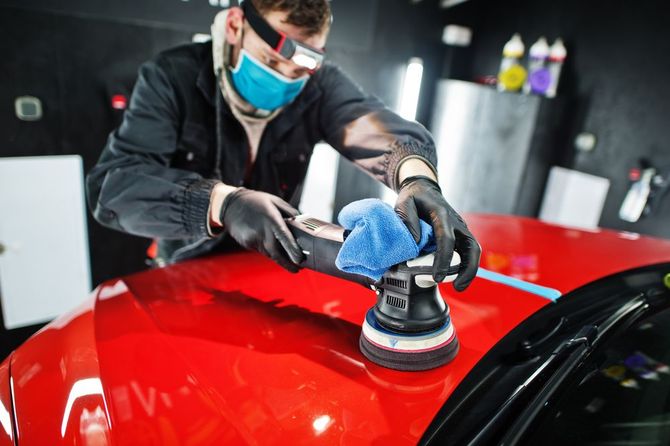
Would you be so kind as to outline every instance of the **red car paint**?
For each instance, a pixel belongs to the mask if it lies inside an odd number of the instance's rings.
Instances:
[[[10,387],[9,383],[10,379],[9,372],[9,361],[5,361],[0,366],[0,424],[2,428],[0,431],[0,446],[9,446],[14,445],[14,440],[12,414],[12,404],[10,392]]]
[[[531,314],[550,302],[542,297],[477,278],[466,292],[456,294],[449,284],[440,285],[462,346],[457,358],[448,365],[427,372],[397,372],[368,362],[357,349],[360,326],[366,310],[374,304],[374,293],[358,285],[306,270],[293,276],[257,253],[238,253],[195,260],[106,282],[94,291],[95,298],[77,310],[52,322],[20,347],[0,367],[0,400],[15,428],[21,445],[77,445],[370,444],[415,444],[446,399],[476,363],[501,338]],[[634,267],[670,261],[670,242],[610,231],[589,232],[552,226],[534,220],[515,217],[471,215],[467,221],[483,247],[482,267],[567,292],[600,277]],[[0,445],[11,444],[12,433],[3,421]],[[13,385],[13,405],[9,394],[8,371]]]

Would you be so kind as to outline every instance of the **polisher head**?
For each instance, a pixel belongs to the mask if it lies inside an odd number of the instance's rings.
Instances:
[[[370,361],[387,368],[404,371],[418,371],[431,369],[446,364],[454,359],[459,349],[459,344],[450,318],[448,316],[444,324],[428,332],[406,333],[400,333],[392,331],[381,325],[376,319],[374,309],[370,308],[367,313],[363,325],[359,343],[360,350]]]

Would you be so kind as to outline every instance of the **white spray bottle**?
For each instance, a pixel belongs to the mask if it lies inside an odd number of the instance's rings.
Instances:
[[[564,62],[567,56],[567,52],[562,40],[559,37],[550,48],[548,63],[548,67],[551,77],[551,81],[546,92],[546,96],[552,98],[556,96],[558,86],[563,65]]]

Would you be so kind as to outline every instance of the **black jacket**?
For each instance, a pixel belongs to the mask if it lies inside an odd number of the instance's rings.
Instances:
[[[208,211],[211,190],[218,181],[276,194],[296,206],[314,145],[323,140],[382,182],[395,189],[397,168],[401,160],[409,156],[419,156],[435,167],[437,162],[433,140],[427,130],[417,123],[404,120],[389,110],[377,99],[367,95],[335,65],[326,63],[309,81],[299,96],[268,124],[261,140],[255,163],[247,176],[248,141],[244,130],[222,98],[213,70],[211,43],[185,45],[165,51],[142,66],[122,123],[110,136],[97,164],[87,175],[87,198],[95,218],[103,225],[125,232],[159,240],[159,255],[169,263],[210,251],[223,237],[211,237],[207,230]],[[219,134],[217,138],[217,101],[219,101]]]

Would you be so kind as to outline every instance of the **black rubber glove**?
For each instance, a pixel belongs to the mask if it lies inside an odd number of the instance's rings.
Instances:
[[[221,210],[220,219],[228,233],[243,247],[252,250],[256,250],[271,258],[281,266],[291,272],[296,272],[300,269],[297,265],[303,260],[303,253],[285,223],[284,217],[295,217],[300,213],[281,198],[268,193],[239,188],[232,192],[224,199]]]
[[[418,244],[421,234],[419,218],[432,225],[437,247],[433,269],[433,277],[436,282],[440,282],[445,278],[452,259],[454,249],[458,252],[461,258],[460,270],[453,284],[454,288],[458,291],[462,291],[467,288],[475,276],[478,269],[481,252],[480,246],[467,227],[461,216],[447,203],[438,184],[427,176],[418,175],[405,178],[399,188],[395,210],[408,228]]]

